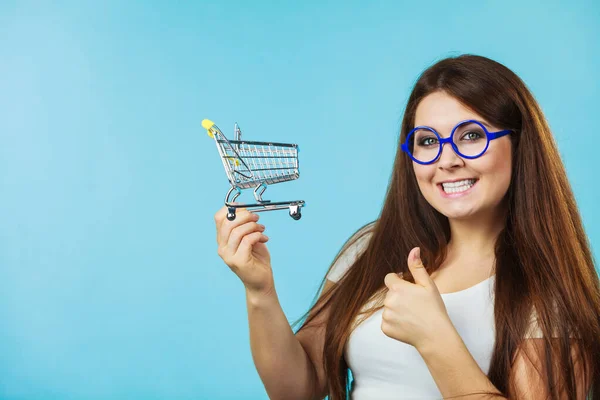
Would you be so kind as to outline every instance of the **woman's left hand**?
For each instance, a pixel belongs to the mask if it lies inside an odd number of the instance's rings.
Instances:
[[[384,302],[381,328],[384,334],[390,337],[414,346],[417,350],[431,343],[454,327],[449,317],[444,303],[436,285],[424,267],[420,258],[420,248],[412,248],[408,258],[408,266],[414,278],[415,284],[403,280],[400,274],[392,273],[386,274],[384,282],[388,289]]]

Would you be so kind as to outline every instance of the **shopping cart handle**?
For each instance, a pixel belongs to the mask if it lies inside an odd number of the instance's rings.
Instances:
[[[211,121],[207,119],[205,119],[202,121],[202,125],[207,131],[208,135],[212,138],[214,137],[211,131],[210,130],[215,124]]]

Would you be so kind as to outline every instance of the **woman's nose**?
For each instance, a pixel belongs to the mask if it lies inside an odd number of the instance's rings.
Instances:
[[[443,143],[442,150],[438,160],[438,164],[439,168],[445,169],[449,169],[453,168],[457,166],[464,165],[464,160],[455,152],[450,143]]]

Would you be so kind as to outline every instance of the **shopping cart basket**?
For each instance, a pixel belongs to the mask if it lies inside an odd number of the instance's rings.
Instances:
[[[290,144],[250,141],[242,141],[240,129],[236,123],[234,127],[235,140],[228,140],[218,127],[210,120],[204,119],[201,124],[207,131],[209,136],[214,139],[231,186],[225,198],[225,204],[228,208],[227,220],[234,221],[237,208],[245,208],[253,212],[279,210],[289,208],[289,214],[295,220],[299,220],[301,216],[301,208],[306,205],[303,200],[275,202],[261,198],[268,185],[299,179],[298,154],[298,145]],[[254,188],[254,196],[257,204],[233,204],[237,197],[241,195],[241,190]]]

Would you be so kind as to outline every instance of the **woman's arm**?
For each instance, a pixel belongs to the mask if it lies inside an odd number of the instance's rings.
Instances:
[[[250,345],[254,363],[268,395],[270,399],[309,399],[316,385],[315,369],[310,358],[298,339],[294,334],[278,300],[276,293],[269,295],[256,295],[247,291],[246,297],[249,325]]]
[[[434,343],[427,344],[418,349],[438,387],[444,399],[452,398],[469,399],[504,398],[480,368],[468,350],[457,331],[452,327]],[[542,339],[526,339],[517,353],[510,380],[515,390],[516,399],[548,399],[546,379],[545,354],[542,344]],[[577,343],[572,339],[572,357],[574,362],[577,385],[577,399],[585,399],[589,384],[583,374],[583,364],[579,355]],[[561,383],[564,378],[556,376],[554,381]],[[498,393],[497,395],[487,394],[467,394],[486,392]],[[568,398],[562,387],[561,398]]]
[[[547,373],[546,356],[543,339],[539,338],[532,338],[524,341],[516,355],[515,361],[512,372],[511,380],[516,388],[517,399],[545,399],[550,397],[546,387]],[[584,359],[580,351],[580,344],[578,340],[571,339],[571,357],[575,369],[576,389],[576,398],[585,400],[590,387],[590,378],[585,378],[583,370]],[[560,376],[555,370],[554,381],[560,385],[565,382],[565,376]],[[562,384],[560,398],[568,399]]]
[[[475,392],[493,392],[498,393],[499,398],[503,398],[499,391],[490,381],[473,358],[456,330],[453,326],[445,332],[438,335],[439,339],[417,349],[425,362],[444,399]],[[474,399],[491,397],[491,395],[472,395],[459,398]]]
[[[268,394],[271,399],[310,399],[311,393],[316,392],[318,374],[309,354],[305,349],[300,339],[295,336],[282,309],[275,289],[270,254],[265,244],[269,239],[264,234],[265,226],[258,224],[259,216],[243,208],[237,209],[237,218],[233,221],[227,220],[228,206],[223,206],[214,216],[217,233],[218,254],[243,283],[246,290],[246,297],[249,325],[250,343],[252,355],[256,368]],[[305,333],[311,343],[322,343],[324,337],[317,332]]]

